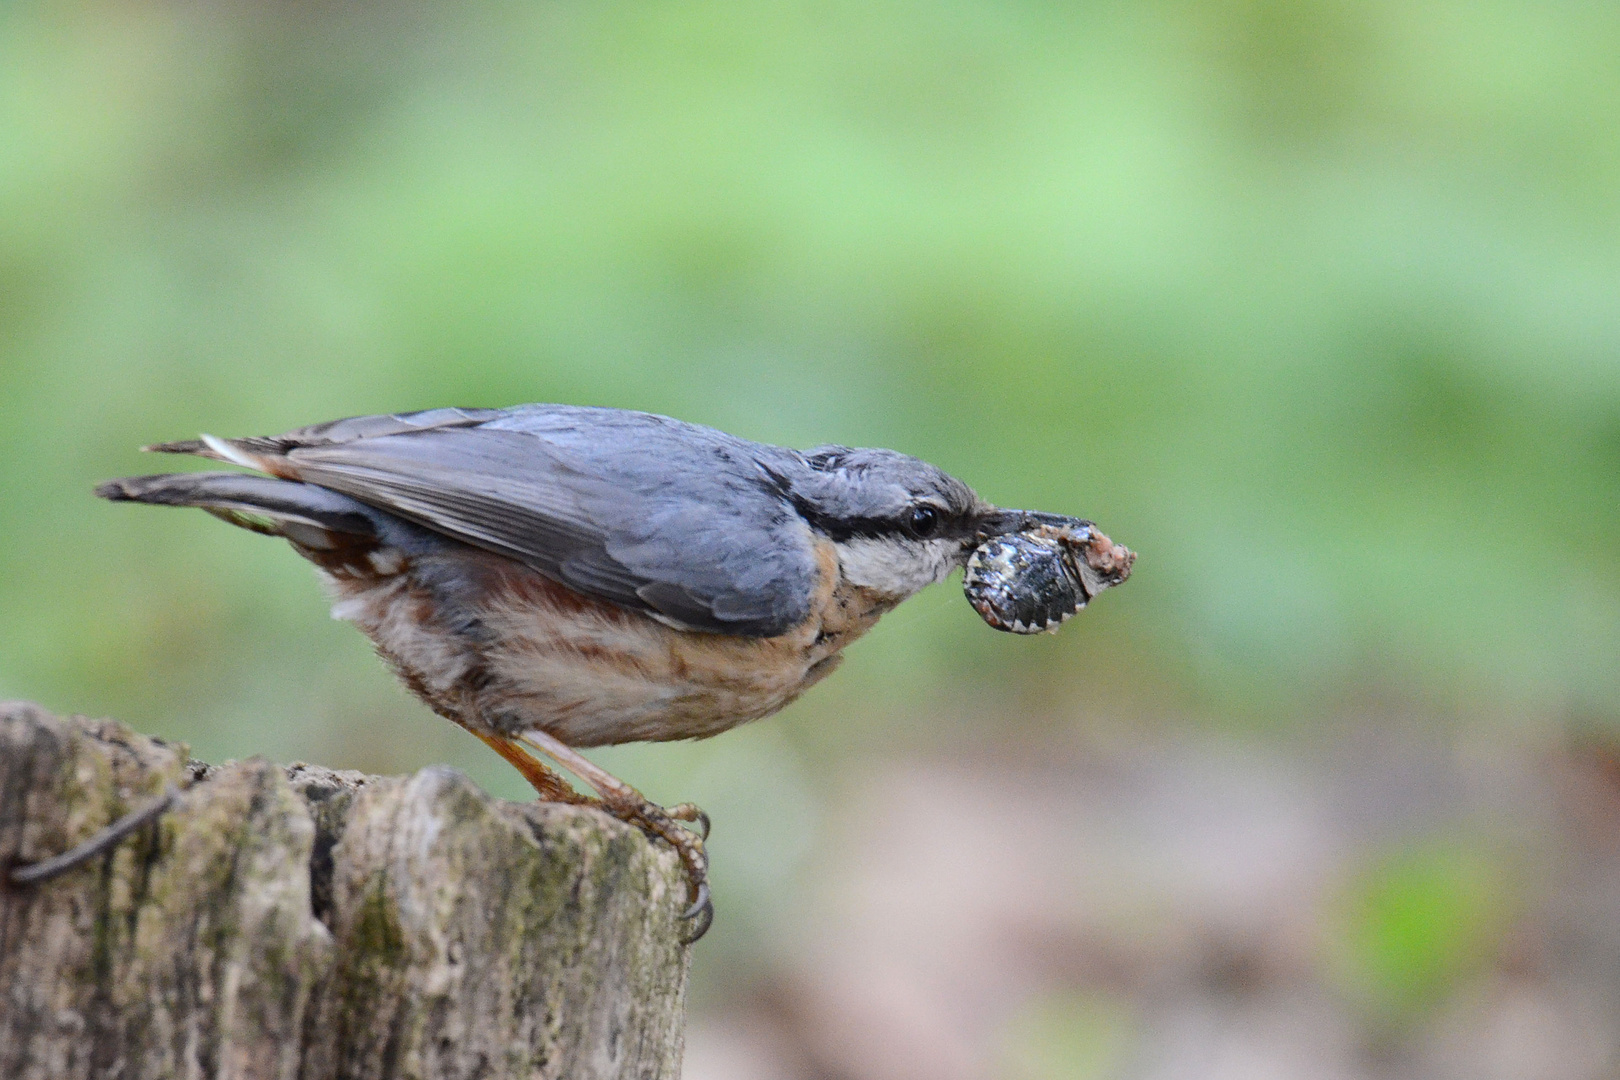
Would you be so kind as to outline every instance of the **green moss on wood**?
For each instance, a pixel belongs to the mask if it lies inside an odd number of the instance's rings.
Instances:
[[[299,1077],[503,1076],[678,1076],[687,951],[678,944],[682,873],[673,855],[626,826],[585,808],[499,803],[452,770],[430,769],[409,778],[379,778],[251,761],[212,768],[175,811],[107,856],[34,890],[0,890],[0,981],[12,994],[0,1017],[0,1075],[22,1077],[217,1075]],[[0,857],[31,861],[68,847],[186,771],[185,748],[163,746],[109,722],[53,718],[32,707],[0,706]]]

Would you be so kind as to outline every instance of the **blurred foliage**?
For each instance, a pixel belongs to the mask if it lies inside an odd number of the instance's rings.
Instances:
[[[96,503],[96,480],[171,466],[136,454],[138,444],[190,435],[271,433],[336,415],[550,399],[651,409],[769,441],[893,446],[934,460],[998,502],[1088,515],[1142,554],[1134,580],[1050,639],[991,633],[946,586],[911,602],[853,650],[845,670],[737,750],[621,750],[607,756],[660,797],[714,800],[745,790],[776,825],[813,803],[829,762],[883,743],[1002,738],[1104,712],[1235,725],[1328,718],[1369,694],[1494,723],[1620,713],[1620,8],[1602,4],[1407,0],[1157,0],[1135,5],[978,0],[931,3],[124,3],[19,1],[0,7],[0,692],[121,718],[218,758],[255,753],[384,771],[452,759],[509,796],[522,785],[467,738],[405,698],[350,629],[330,623],[307,568],[286,549],[196,515]],[[729,858],[717,832],[717,876],[747,864],[774,881],[771,859]]]
[[[1341,899],[1340,925],[1332,933],[1333,964],[1343,988],[1386,1021],[1401,1025],[1422,1017],[1458,985],[1486,971],[1502,947],[1504,935],[1524,898],[1516,894],[1503,861],[1477,842],[1437,842],[1401,846],[1370,862]]]

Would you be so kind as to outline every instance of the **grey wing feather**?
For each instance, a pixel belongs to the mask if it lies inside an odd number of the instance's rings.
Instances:
[[[374,415],[347,418],[304,427],[275,437],[251,437],[228,440],[233,446],[250,453],[281,454],[298,447],[328,444],[436,428],[473,426],[503,416],[503,410],[490,409],[439,408],[404,414]],[[219,456],[201,440],[192,439],[154,444],[142,448],[151,452],[190,454],[220,460]]]
[[[803,463],[798,454],[649,414],[559,406],[531,406],[501,412],[464,410],[441,424],[409,424],[411,417],[344,420],[355,437],[334,439],[336,424],[309,430],[309,442],[284,446],[285,464],[299,477],[473,545],[511,556],[584,593],[652,612],[683,627],[747,636],[775,636],[806,618],[818,571],[808,527],[789,505],[772,473]]]

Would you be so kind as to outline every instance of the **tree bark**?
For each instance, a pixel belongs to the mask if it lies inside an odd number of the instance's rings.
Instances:
[[[687,900],[682,870],[674,853],[594,808],[492,800],[456,770],[434,766],[409,777],[375,777],[302,765],[281,768],[258,759],[212,767],[189,761],[184,747],[141,736],[112,721],[56,718],[29,704],[0,703],[0,867],[34,862],[66,850],[174,783],[187,789],[176,807],[95,860],[33,886],[0,883],[0,1076],[11,1078],[275,1078],[279,1080],[499,1077],[678,1078],[688,957],[678,915]]]

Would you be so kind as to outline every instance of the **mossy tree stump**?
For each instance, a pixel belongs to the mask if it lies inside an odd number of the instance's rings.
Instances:
[[[0,1075],[11,1079],[207,1077],[313,1080],[409,1077],[655,1078],[679,1076],[687,950],[680,944],[686,889],[678,859],[637,831],[591,808],[495,801],[454,770],[435,766],[403,779],[249,761],[213,767],[188,762],[185,748],[143,737],[114,722],[54,717],[32,705],[0,703],[0,866],[35,862],[69,848],[174,782],[189,787],[178,806],[104,855],[38,886],[0,884]]]

